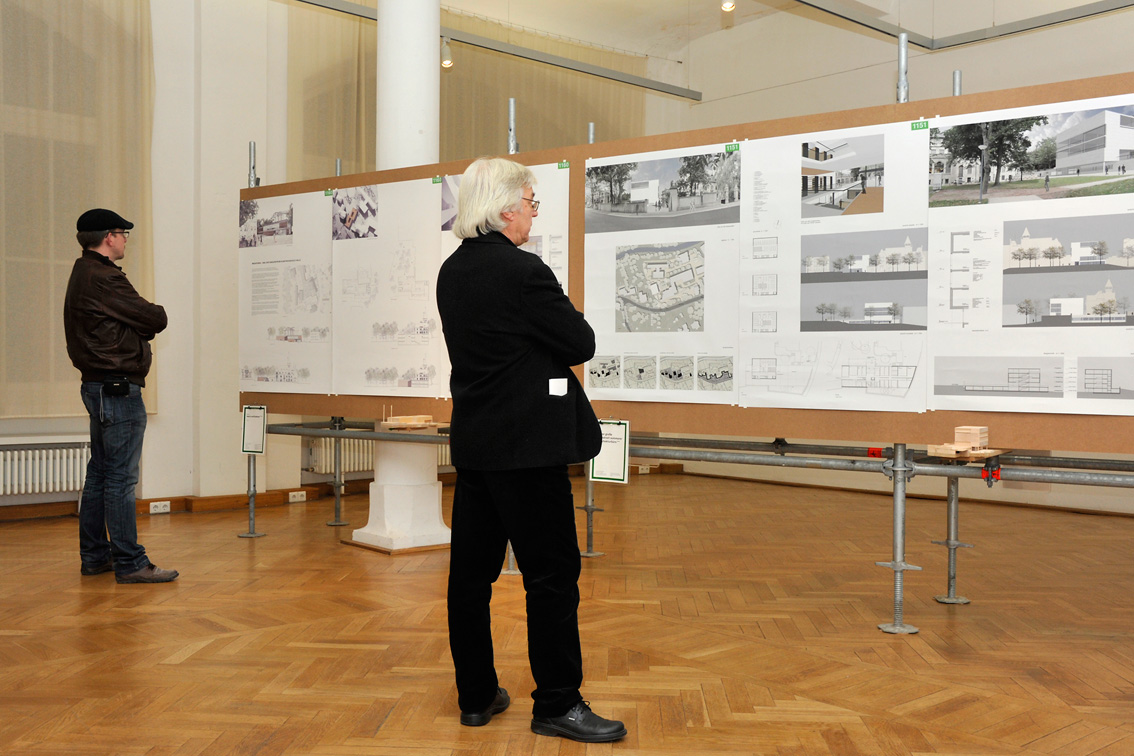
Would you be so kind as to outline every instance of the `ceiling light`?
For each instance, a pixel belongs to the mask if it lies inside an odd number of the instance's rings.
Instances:
[[[448,37],[442,37],[441,54],[441,66],[444,68],[451,68],[453,65],[453,60]]]
[[[736,3],[727,0],[721,3],[721,10],[727,12],[731,12],[735,9]]]

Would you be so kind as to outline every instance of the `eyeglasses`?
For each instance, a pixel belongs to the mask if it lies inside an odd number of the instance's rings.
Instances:
[[[122,231],[108,231],[108,235],[120,235],[124,238],[128,238],[131,232],[127,230]]]
[[[525,197],[521,197],[521,199],[530,203],[534,212],[538,212],[540,201],[530,198]]]

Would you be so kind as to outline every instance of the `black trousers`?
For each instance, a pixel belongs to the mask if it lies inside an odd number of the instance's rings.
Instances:
[[[494,664],[489,603],[493,585],[500,573],[510,539],[526,592],[529,658],[535,684],[533,716],[560,716],[581,700],[582,660],[577,617],[581,560],[576,533],[571,485],[566,466],[553,467],[502,471],[480,471],[458,468],[452,516],[451,560],[448,587],[448,615],[450,646],[455,667],[460,710],[478,711],[488,707],[495,696],[498,680]]]

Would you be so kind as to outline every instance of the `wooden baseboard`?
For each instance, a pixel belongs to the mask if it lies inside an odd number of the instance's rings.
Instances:
[[[0,522],[4,522],[31,519],[77,515],[78,509],[78,502],[73,500],[64,502],[27,504],[23,505],[0,506]]]

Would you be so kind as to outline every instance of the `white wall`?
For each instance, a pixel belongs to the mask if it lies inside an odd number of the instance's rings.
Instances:
[[[286,73],[287,5],[271,0],[164,0],[152,4],[156,89],[153,162],[155,249],[155,300],[167,308],[171,326],[156,342],[158,413],[150,418],[142,464],[141,498],[187,495],[207,496],[240,493],[247,489],[247,460],[240,452],[241,427],[237,359],[237,211],[240,189],[247,186],[249,140],[257,143],[257,171],[264,184],[284,181],[286,154]],[[270,437],[271,471],[263,458],[257,467],[258,490],[298,485],[299,439]],[[294,464],[278,464],[289,457]]]

